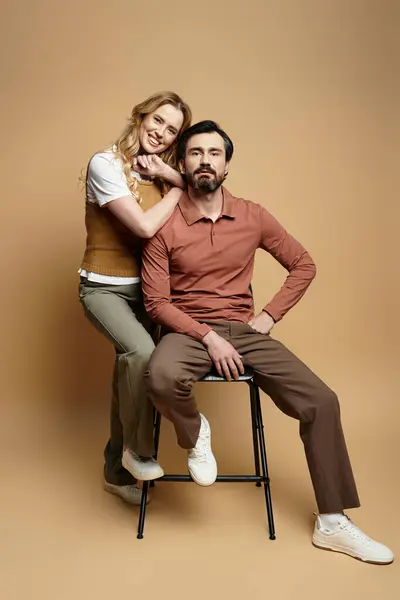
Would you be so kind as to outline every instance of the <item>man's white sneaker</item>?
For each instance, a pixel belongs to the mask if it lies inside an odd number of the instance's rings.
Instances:
[[[394,558],[393,552],[382,544],[371,539],[358,528],[352,522],[347,516],[343,515],[338,520],[337,524],[330,529],[324,529],[318,516],[316,521],[312,541],[313,545],[319,548],[343,553],[365,562],[376,564],[389,564],[393,562]]]
[[[217,466],[216,461],[211,449],[211,432],[209,424],[206,418],[200,413],[201,421],[201,425],[198,439],[194,448],[188,451],[188,470],[193,480],[200,486],[210,486],[215,482],[217,475]]]
[[[110,484],[104,480],[103,488],[108,492],[116,495],[122,498],[126,502],[136,506],[140,506],[141,502],[142,494],[142,490],[138,486],[134,484],[121,486]],[[149,504],[150,498],[148,493],[146,504]]]
[[[164,471],[157,461],[152,458],[138,456],[128,449],[124,449],[122,457],[122,464],[124,468],[132,474],[132,476],[141,481],[148,481],[160,478],[164,475]]]

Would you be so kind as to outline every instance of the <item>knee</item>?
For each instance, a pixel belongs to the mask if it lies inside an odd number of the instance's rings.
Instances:
[[[128,370],[139,370],[144,373],[148,368],[154,348],[154,346],[149,345],[143,345],[139,350],[129,351],[119,355],[119,361],[127,366]]]
[[[335,392],[328,387],[324,387],[320,392],[318,397],[318,401],[317,408],[319,414],[325,415],[329,418],[340,415],[339,401]]]
[[[335,392],[326,386],[323,386],[314,391],[311,401],[310,411],[307,411],[307,421],[313,421],[316,419],[327,419],[331,420],[340,417],[340,409],[338,397]]]
[[[167,368],[167,366],[159,361],[155,360],[149,362],[148,368],[145,374],[145,379],[146,385],[149,391],[157,396],[170,395],[174,386],[174,376],[171,368]]]
[[[164,396],[167,397],[182,396],[180,395],[188,396],[191,391],[191,386],[184,381],[178,370],[174,368],[171,364],[167,364],[158,360],[151,360],[146,373],[145,374],[145,378],[147,389],[154,395],[160,397]]]

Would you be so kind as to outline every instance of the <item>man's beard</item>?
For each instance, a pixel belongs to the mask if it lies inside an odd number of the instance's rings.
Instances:
[[[187,173],[186,178],[189,186],[197,190],[205,192],[212,192],[219,188],[222,184],[225,178],[224,176],[217,176],[217,173],[213,169],[209,168],[201,168],[191,173]],[[206,171],[214,176],[212,179],[208,176],[195,176],[202,171]]]

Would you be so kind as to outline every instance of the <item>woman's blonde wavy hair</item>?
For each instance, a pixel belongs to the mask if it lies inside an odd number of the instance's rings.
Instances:
[[[161,106],[170,104],[183,113],[183,124],[175,141],[165,150],[159,154],[160,158],[174,169],[178,169],[177,151],[177,143],[179,136],[191,125],[192,114],[188,105],[174,92],[167,91],[155,93],[142,102],[134,106],[125,128],[120,136],[114,143],[114,152],[117,157],[121,159],[127,184],[133,196],[137,202],[141,201],[138,189],[138,181],[132,174],[132,168],[133,158],[138,155],[140,147],[139,134],[139,128],[145,116],[154,112]],[[166,182],[156,181],[154,181],[165,194],[171,186]]]
[[[189,107],[175,92],[166,92],[155,93],[142,102],[133,107],[132,111],[127,124],[120,137],[116,140],[114,153],[121,159],[123,165],[123,169],[129,189],[137,201],[140,201],[138,192],[137,179],[131,174],[133,158],[138,154],[140,148],[139,133],[139,129],[145,115],[153,113],[161,106],[170,104],[182,112],[184,118],[181,129],[175,141],[165,150],[159,155],[162,160],[176,170],[178,166],[177,153],[177,141],[179,136],[190,126],[192,117],[191,111]],[[162,188],[169,186],[161,184]],[[161,182],[157,182],[159,186]]]

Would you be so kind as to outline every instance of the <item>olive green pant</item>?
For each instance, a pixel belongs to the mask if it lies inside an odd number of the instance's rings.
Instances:
[[[144,309],[140,283],[124,285],[108,285],[92,282],[81,276],[79,295],[86,316],[99,332],[112,342],[116,350],[112,389],[110,424],[110,438],[104,451],[105,461],[105,477],[108,482],[117,485],[128,485],[134,481],[132,477],[121,465],[122,450],[125,446],[141,456],[150,456],[154,455],[153,436],[153,409],[144,384],[144,374],[147,370],[150,358],[154,349],[152,334],[152,325]]]

